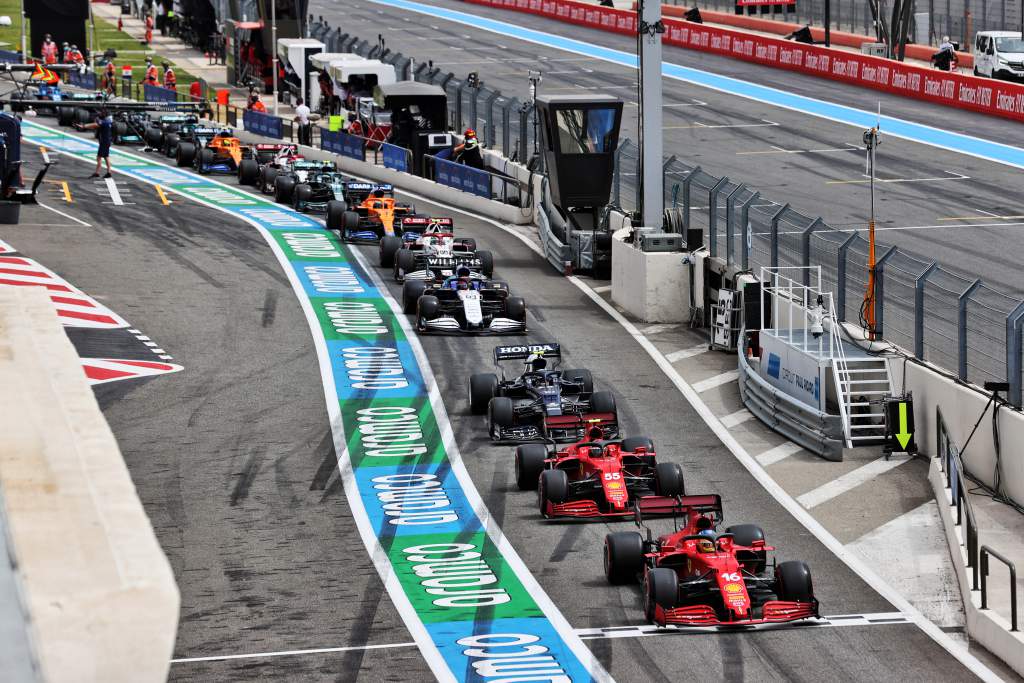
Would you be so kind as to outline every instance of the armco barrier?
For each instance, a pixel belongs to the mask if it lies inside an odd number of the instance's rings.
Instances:
[[[68,80],[70,84],[76,86],[91,90],[95,90],[97,85],[96,78],[96,74],[91,72],[83,73],[77,71],[73,71],[68,73]]]
[[[323,129],[321,131],[321,148],[328,151],[353,159],[360,161],[366,161],[366,156],[365,145],[363,139],[343,132],[337,131],[334,132]]]
[[[243,126],[245,130],[276,139],[283,139],[283,120],[279,117],[264,113],[250,110],[245,110],[243,114]]]
[[[438,183],[486,198],[491,198],[491,182],[489,173],[468,166],[434,157],[435,169],[435,179]]]
[[[0,456],[0,487],[9,542],[32,627],[33,643],[45,681],[166,681],[177,629],[179,597],[172,570],[160,547],[115,440],[86,381],[78,355],[64,331],[46,292],[38,288],[0,287],[0,432],[4,433]],[[12,681],[11,672],[5,669],[0,678]]]
[[[21,63],[21,57],[20,53],[12,51],[4,50],[0,50],[0,63]]]
[[[177,95],[176,91],[158,86],[143,84],[144,98],[145,102],[177,102]]]
[[[940,71],[814,45],[800,44],[778,38],[750,34],[745,32],[665,18],[664,44],[711,53],[918,99],[1024,122],[1024,85]],[[568,0],[463,0],[470,3],[508,9],[540,15],[568,23],[631,36],[636,34],[636,13]]]

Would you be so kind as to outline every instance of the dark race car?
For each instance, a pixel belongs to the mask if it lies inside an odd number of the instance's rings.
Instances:
[[[119,145],[146,145],[145,136],[150,126],[150,119],[147,113],[139,111],[118,111],[113,111],[112,142]]]
[[[454,226],[451,218],[406,217],[402,220],[403,236],[385,236],[380,243],[380,261],[382,266],[391,260],[395,280],[418,279],[426,280],[439,279],[453,275],[460,266],[490,278],[493,274],[493,255],[487,250],[477,250],[474,238],[457,238],[453,232]]]
[[[256,186],[265,194],[273,194],[275,190],[275,182],[278,175],[290,173],[292,162],[303,159],[296,145],[287,143],[259,143],[246,146],[248,151],[238,168],[239,184]]]
[[[305,174],[305,178],[295,185],[293,193],[293,208],[300,212],[315,212],[326,213],[331,202],[335,202],[344,197],[344,189],[350,179],[342,173],[336,170],[332,163]]]
[[[192,131],[198,125],[199,118],[193,114],[167,114],[159,117],[149,125],[145,131],[144,136],[147,146],[152,150],[158,150],[168,157],[172,157],[176,154],[178,142],[182,139],[191,140]]]
[[[600,427],[606,438],[616,439],[619,430],[615,400],[610,392],[594,391],[592,374],[587,369],[547,369],[547,358],[557,363],[561,361],[560,345],[552,343],[495,347],[494,360],[501,379],[496,373],[477,373],[470,376],[470,409],[473,414],[487,413],[490,437],[497,442],[555,441],[570,442],[582,440],[592,426]],[[512,360],[526,360],[526,369],[519,377],[507,378],[501,363]]]
[[[657,514],[674,505],[674,497],[685,494],[682,470],[677,463],[657,462],[653,441],[646,435],[608,441],[599,427],[593,427],[586,439],[557,450],[551,449],[545,444],[524,444],[517,447],[515,453],[515,476],[520,490],[537,490],[540,512],[545,518],[560,517],[588,518],[633,516],[637,506],[646,514]]]
[[[463,267],[457,275],[440,280],[407,280],[403,286],[403,310],[408,313],[414,313],[416,330],[422,334],[521,334],[526,332],[526,305],[522,298],[510,296],[508,285],[503,282],[489,280],[478,274],[473,274]]]
[[[643,606],[647,620],[660,626],[669,624],[700,627],[735,626],[790,622],[819,618],[819,604],[814,595],[810,570],[804,561],[768,562],[768,552],[776,550],[766,544],[763,529],[751,523],[729,526],[720,534],[716,530],[722,519],[721,499],[717,494],[679,497],[669,512],[684,516],[683,528],[655,539],[647,528],[646,538],[637,532],[617,532],[606,536],[604,547],[604,570],[609,583],[620,584],[639,580],[643,587]],[[637,525],[642,526],[642,509],[636,513]]]

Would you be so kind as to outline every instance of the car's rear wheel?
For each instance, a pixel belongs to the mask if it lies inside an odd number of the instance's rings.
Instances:
[[[813,602],[813,584],[810,570],[807,564],[802,561],[796,560],[783,562],[778,565],[775,572],[776,580],[776,591],[779,599],[784,601],[807,602]]]
[[[513,297],[511,296],[506,299],[506,315],[509,319],[520,322],[525,322],[526,318],[526,305],[524,299],[520,297]]]
[[[240,185],[253,185],[257,182],[259,174],[259,163],[254,159],[242,159],[239,164],[238,173],[238,180]]]
[[[614,396],[610,392],[604,391],[593,392],[591,399],[591,412],[596,413],[616,413],[616,404]]]
[[[70,127],[76,120],[76,110],[70,107],[57,107],[57,114],[58,124],[61,126]]]
[[[162,144],[162,147],[164,155],[169,158],[175,156],[180,142],[180,135],[173,133],[164,136]]]
[[[295,186],[293,192],[293,208],[299,212],[304,212],[308,203],[312,198],[312,189],[310,185],[305,183],[302,183]]]
[[[342,216],[347,210],[347,203],[343,201],[333,200],[327,202],[326,213],[326,225],[328,229],[338,231],[342,230]]]
[[[542,515],[547,516],[547,503],[558,504],[566,502],[568,498],[568,475],[562,470],[554,469],[543,471],[540,476],[538,490],[538,505]]]
[[[93,116],[89,110],[80,107],[75,109],[75,121],[81,124],[87,124],[92,122]]]
[[[498,381],[497,376],[493,373],[477,373],[470,376],[469,390],[470,408],[471,414],[479,415],[484,414],[490,401],[497,394]]]
[[[216,157],[214,151],[209,149],[205,148],[199,151],[198,165],[197,169],[200,174],[205,173],[214,162]]]
[[[403,312],[407,314],[412,314],[416,312],[417,308],[417,304],[420,298],[426,290],[426,283],[418,280],[412,280],[404,282],[402,296]]]
[[[684,482],[682,469],[678,463],[663,462],[656,465],[656,494],[663,496],[680,496],[685,494]]]
[[[520,490],[533,490],[537,489],[540,476],[545,470],[547,455],[546,448],[540,444],[525,444],[517,447],[515,453],[515,474],[517,486]]]
[[[732,533],[734,544],[750,547],[756,541],[765,541],[765,536],[761,527],[753,524],[740,524],[727,527],[724,533]],[[767,551],[737,551],[737,558],[750,573],[757,574],[764,572],[767,564]]]
[[[261,191],[267,194],[272,193],[276,187],[276,180],[278,176],[278,169],[266,164],[262,170],[262,182]]]
[[[393,235],[384,235],[380,242],[379,253],[379,261],[381,267],[393,267],[395,264],[395,256],[402,248],[404,243],[400,237]]]
[[[180,142],[176,152],[176,165],[179,167],[183,167],[191,165],[195,157],[196,149],[194,143]]]
[[[399,249],[395,254],[394,259],[395,277],[398,278],[399,274],[404,278],[407,274],[415,271],[416,267],[416,260],[414,252],[408,249]]]
[[[124,138],[128,133],[128,124],[123,121],[115,121],[112,126],[112,138],[115,143],[120,144],[122,143]]]
[[[296,183],[293,178],[282,176],[276,176],[274,183],[274,198],[277,203],[287,204],[291,201]]]
[[[606,577],[610,584],[622,584],[634,581],[637,574],[643,569],[643,538],[638,532],[617,532],[606,535],[605,539],[603,560]]]
[[[476,252],[477,247],[476,242],[474,238],[463,238],[460,240],[467,250]]]
[[[145,134],[145,141],[147,146],[152,149],[159,149],[162,147],[164,134],[158,127],[151,126],[146,129]]]
[[[665,610],[676,608],[678,600],[678,577],[674,569],[658,567],[648,571],[645,578],[644,593],[644,609],[647,620],[653,623],[655,619],[655,606],[659,606]]]
[[[562,377],[569,380],[576,384],[582,384],[580,391],[588,394],[593,392],[593,380],[592,373],[587,369],[569,369],[562,372]]]
[[[476,256],[481,262],[480,270],[482,274],[489,278],[493,275],[494,267],[494,260],[492,252],[485,250],[476,251]]]

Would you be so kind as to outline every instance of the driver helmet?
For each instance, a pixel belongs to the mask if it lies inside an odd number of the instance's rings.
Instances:
[[[471,128],[467,128],[464,133],[464,137],[467,141],[472,139],[476,139],[476,134],[475,130]]]
[[[546,368],[547,362],[541,354],[534,353],[527,359],[527,363],[534,372],[541,372]]]
[[[714,529],[714,523],[709,517],[702,515],[696,521],[697,535],[706,537],[713,540],[716,536]]]
[[[466,266],[462,265],[457,269],[456,274],[459,278],[469,278],[471,274],[470,269]]]
[[[604,434],[602,429],[600,426],[594,425],[589,429],[588,434],[588,438],[593,441],[599,441],[604,438]]]
[[[715,542],[707,538],[703,538],[697,541],[697,551],[701,553],[714,553],[716,549],[715,548]]]

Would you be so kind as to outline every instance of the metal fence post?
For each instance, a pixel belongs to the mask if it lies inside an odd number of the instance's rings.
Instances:
[[[820,217],[813,220],[809,225],[801,234],[802,252],[802,260],[801,264],[804,268],[803,277],[803,283],[805,287],[810,287],[810,242],[811,234],[817,229],[824,224]]]
[[[621,207],[621,162],[622,146],[618,147],[614,153],[613,176],[613,202],[615,206]]]
[[[925,286],[927,279],[938,267],[938,263],[934,262],[916,279],[915,286],[915,335],[914,339],[915,343],[914,352],[916,358],[922,359],[924,354],[924,300]]]
[[[701,172],[701,167],[697,166],[685,177],[682,184],[683,196],[683,207],[684,215],[683,219],[684,233],[684,237],[691,225],[690,219],[691,199],[691,187],[693,179],[697,173]]]
[[[749,222],[749,213],[751,205],[760,197],[759,192],[754,192],[748,201],[744,203],[741,209],[740,218],[741,235],[742,235],[741,267],[744,271],[749,270],[749,265],[752,246],[752,229]]]
[[[1008,400],[1014,407],[1022,408],[1022,329],[1024,329],[1024,302],[1021,302],[1007,317],[1006,321],[1007,371],[1010,388],[1008,395]]]
[[[876,261],[875,276],[875,293],[876,321],[875,332],[880,337],[884,336],[883,332],[884,322],[884,266],[888,259],[892,257],[897,251],[897,247],[893,246],[880,258]]]
[[[528,104],[524,104],[520,111],[520,127],[518,143],[518,158],[520,162],[525,164],[528,159],[528,137],[527,133],[529,126],[529,112],[530,108]]]
[[[858,235],[855,231],[841,244],[837,251],[837,316],[842,322],[846,319],[845,315],[846,311],[846,289],[847,253],[851,244],[857,239]]]
[[[727,253],[726,257],[727,265],[731,265],[734,260],[734,241],[735,231],[734,227],[735,223],[735,196],[742,190],[746,188],[741,183],[726,196],[726,248]]]
[[[709,190],[709,215],[708,219],[710,256],[713,258],[717,256],[717,200],[720,189],[729,182],[728,177],[724,177]]]
[[[791,206],[787,203],[780,208],[770,219],[770,249],[769,264],[772,269],[778,269],[779,265],[778,260],[778,226],[781,216]]]
[[[976,289],[982,285],[982,279],[976,279],[958,298],[958,378],[966,382],[968,376],[967,357],[967,307],[970,297]]]

